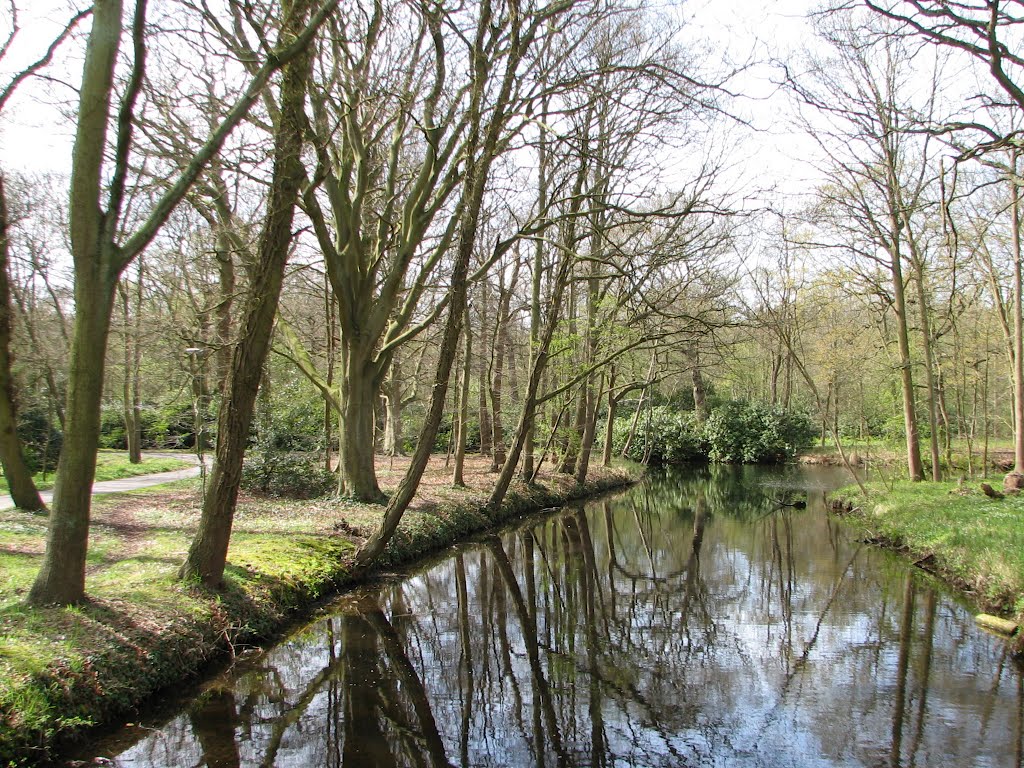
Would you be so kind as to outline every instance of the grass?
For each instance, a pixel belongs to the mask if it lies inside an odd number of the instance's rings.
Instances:
[[[980,441],[976,441],[969,452],[967,441],[963,439],[951,440],[951,460],[947,467],[944,455],[942,460],[944,475],[956,477],[963,476],[983,477],[1000,476],[1013,466],[1013,446],[1011,440],[1000,438],[989,441],[987,468],[982,466],[982,447]],[[852,440],[843,442],[843,448],[849,460],[855,465],[868,466],[875,471],[880,471],[887,477],[900,478],[906,471],[906,445],[901,441],[874,439],[865,441]],[[823,446],[819,443],[801,452],[801,460],[807,463],[840,464],[840,457],[831,439]],[[921,447],[926,473],[930,473],[929,450],[927,441],[922,441]]]
[[[919,565],[940,575],[970,595],[982,609],[1011,615],[1024,623],[1024,495],[1008,496],[1002,499],[992,499],[983,494],[977,483],[946,482],[942,483],[898,481],[891,485],[873,484],[868,486],[869,496],[865,499],[855,487],[844,488],[832,496],[865,526],[867,539],[903,551]]]
[[[23,601],[39,567],[46,531],[46,518],[15,510],[0,512],[0,766],[40,764],[64,741],[84,730],[127,713],[161,689],[196,674],[211,660],[278,633],[313,601],[347,583],[350,558],[363,537],[379,524],[382,507],[337,500],[292,501],[242,494],[235,519],[224,590],[213,594],[179,582],[175,574],[187,551],[199,514],[198,481],[190,479],[131,493],[94,496],[87,575],[88,602],[72,608],[27,608]],[[495,515],[481,508],[496,476],[485,471],[489,463],[474,457],[467,468],[467,489],[452,488],[443,458],[432,461],[419,493],[381,564],[388,569],[519,514],[630,481],[636,472],[596,469],[586,487],[578,488],[564,476],[542,475],[539,487],[514,486],[506,505]],[[380,465],[380,480],[385,492],[398,486],[406,461]]]
[[[183,459],[164,457],[144,456],[140,464],[131,464],[124,452],[108,452],[102,451],[97,454],[96,482],[178,470],[191,466],[193,462]],[[37,473],[33,478],[39,491],[52,488],[54,480],[54,473],[51,469],[47,474]],[[5,476],[0,476],[0,494],[6,494],[9,490]]]

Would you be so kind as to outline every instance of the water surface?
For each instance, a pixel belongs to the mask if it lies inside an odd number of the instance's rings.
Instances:
[[[856,541],[851,530],[824,514],[824,492],[842,479],[840,473],[826,469],[704,467],[666,473],[617,496],[566,510],[451,552],[449,556],[404,578],[344,596],[319,618],[272,649],[207,684],[200,695],[163,721],[130,727],[93,749],[121,766],[303,766],[972,766],[1021,766],[1023,679],[1002,642],[975,627],[970,610],[897,558]]]

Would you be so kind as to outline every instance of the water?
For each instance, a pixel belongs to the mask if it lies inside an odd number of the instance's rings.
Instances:
[[[842,477],[832,470],[710,467],[670,472],[616,497],[573,508],[471,545],[405,578],[342,597],[317,619],[272,649],[212,681],[169,717],[125,729],[89,754],[110,756],[116,766],[438,766],[1020,766],[1024,679],[1001,641],[976,628],[969,608],[896,558],[854,540],[851,530],[824,514],[824,492]]]

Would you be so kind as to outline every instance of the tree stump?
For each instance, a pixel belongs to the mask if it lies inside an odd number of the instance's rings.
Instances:
[[[1013,472],[1009,472],[1004,478],[1003,489],[1004,493],[1016,494],[1024,490],[1024,474]]]

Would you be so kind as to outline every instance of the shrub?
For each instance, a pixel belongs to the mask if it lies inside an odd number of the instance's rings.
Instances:
[[[32,408],[19,413],[17,432],[22,444],[23,454],[29,469],[33,473],[41,472],[44,467],[51,472],[55,469],[60,453],[63,441],[63,435],[42,409]]]
[[[334,491],[337,486],[337,478],[335,474],[326,470],[316,457],[304,454],[256,451],[246,457],[242,473],[241,487],[251,492],[280,497],[298,499],[309,499],[323,497]]]
[[[707,443],[708,457],[711,461],[738,463],[758,463],[784,460],[795,455],[799,449],[812,443],[815,431],[810,419],[802,413],[788,412],[778,407],[743,401],[729,401],[714,408],[704,425],[703,436]]]
[[[653,464],[671,464],[703,459],[706,453],[701,431],[692,412],[675,410],[669,406],[656,406],[641,414],[634,440],[627,455],[631,460],[642,461],[649,447],[648,461]],[[620,453],[625,445],[633,417],[616,418],[613,429],[613,451]]]

